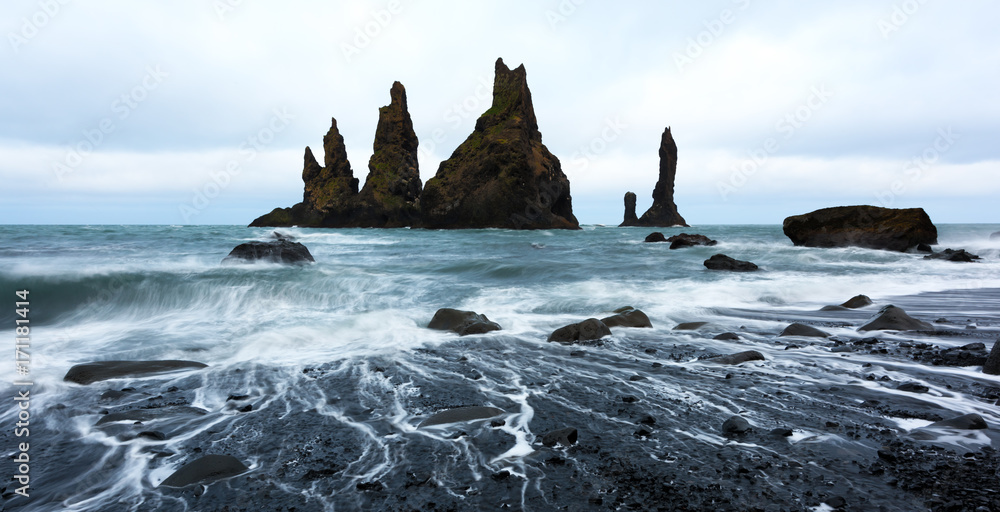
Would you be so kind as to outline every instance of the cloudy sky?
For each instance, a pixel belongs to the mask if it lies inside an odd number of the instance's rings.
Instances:
[[[638,193],[640,214],[648,205],[657,174],[659,138],[669,124],[680,149],[676,195],[681,214],[692,224],[779,223],[785,216],[843,203],[925,208],[935,222],[1000,222],[996,201],[1000,188],[1000,34],[995,28],[1000,9],[996,1],[879,0],[820,2],[746,0],[609,2],[593,0],[506,0],[502,2],[387,0],[341,2],[236,0],[112,1],[37,0],[8,3],[0,19],[6,43],[0,49],[4,78],[0,83],[0,208],[5,223],[246,224],[261,213],[302,200],[302,149],[319,148],[332,116],[338,120],[356,176],[365,179],[379,107],[388,103],[392,81],[404,83],[421,149],[421,176],[426,181],[471,131],[478,116],[489,107],[494,60],[501,56],[510,67],[525,64],[543,139],[570,178],[575,212],[582,223],[620,223],[624,192]]]

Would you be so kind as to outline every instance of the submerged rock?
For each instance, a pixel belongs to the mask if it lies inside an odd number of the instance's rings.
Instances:
[[[748,261],[737,260],[723,254],[716,254],[704,262],[704,266],[711,270],[737,271],[742,272],[760,270],[757,265]]]
[[[573,343],[598,340],[604,337],[612,334],[611,330],[601,321],[595,318],[591,318],[578,323],[565,326],[556,330],[548,337],[547,341],[552,342],[569,343]]]
[[[751,361],[762,361],[767,359],[758,351],[751,350],[733,354],[717,356],[705,359],[705,361],[719,364],[730,365],[736,365]]]
[[[932,259],[937,259],[955,262],[973,262],[982,258],[977,255],[972,254],[963,249],[958,250],[946,249],[941,252],[926,255],[923,259],[929,260]]]
[[[557,445],[567,446],[571,446],[577,442],[578,438],[578,431],[574,428],[566,428],[549,432],[542,435],[541,438],[542,444],[547,447],[553,447]]]
[[[638,219],[636,212],[637,195],[632,192],[626,192],[624,199],[625,210],[623,222],[620,225],[620,227],[637,225]]]
[[[431,229],[450,228],[579,229],[579,224],[572,211],[569,180],[563,172],[559,161],[544,145],[537,124],[524,66],[511,70],[499,58],[496,62],[492,105],[477,121],[473,133],[439,167],[434,177],[427,181],[420,199],[423,226]]]
[[[643,226],[658,227],[687,226],[686,222],[678,212],[674,199],[674,184],[676,175],[677,159],[677,147],[668,126],[661,136],[659,152],[660,161],[659,166],[659,177],[652,194],[653,203],[647,211],[638,219],[631,223],[627,217],[621,226]]]
[[[493,407],[477,406],[470,406],[445,410],[434,414],[419,424],[419,427],[426,427],[438,425],[479,420],[492,418],[505,413],[505,411],[501,409]]]
[[[480,334],[501,329],[500,325],[491,321],[484,315],[476,313],[472,311],[465,311],[447,308],[442,308],[437,311],[428,325],[430,329],[453,331],[462,336],[473,334]]]
[[[221,260],[225,263],[240,261],[244,262],[263,261],[278,263],[298,263],[315,262],[314,258],[303,244],[282,239],[266,242],[254,241],[241,244],[234,248],[227,257]]]
[[[866,248],[890,250],[903,252],[920,244],[937,244],[937,230],[923,209],[891,209],[872,206],[845,206],[821,209],[807,214],[785,218],[783,224],[783,232],[797,246],[820,247],[843,247],[854,246]]]
[[[223,455],[208,455],[188,463],[172,474],[159,485],[163,487],[174,487],[178,488],[196,484],[207,484],[219,480],[242,474],[250,470],[247,466],[234,457]]]
[[[1000,338],[993,345],[989,354],[983,366],[983,373],[991,375],[1000,375]]]
[[[858,328],[858,331],[883,330],[934,330],[932,324],[916,319],[908,315],[904,310],[893,305],[889,305],[882,308],[876,317],[863,326]]]
[[[625,307],[615,310],[615,315],[601,319],[601,322],[605,324],[608,328],[621,326],[625,327],[646,328],[651,328],[652,325],[647,315],[640,310],[635,309],[631,307]]]
[[[686,247],[697,246],[712,246],[717,245],[718,241],[710,239],[706,236],[698,234],[692,234],[682,233],[680,234],[671,236],[666,241],[671,243],[669,248],[673,250]]]
[[[198,369],[208,367],[204,363],[180,360],[159,360],[155,361],[104,361],[74,365],[64,377],[64,381],[85,385],[100,381],[118,378],[144,376],[193,369]]]
[[[793,323],[786,327],[779,335],[779,337],[792,336],[812,337],[827,338],[831,336],[829,333],[808,325],[799,323]]]

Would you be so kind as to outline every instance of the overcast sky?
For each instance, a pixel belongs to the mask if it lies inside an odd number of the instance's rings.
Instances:
[[[638,193],[640,214],[649,206],[658,168],[658,144],[664,127],[670,125],[679,149],[676,196],[680,212],[691,224],[778,223],[786,216],[842,203],[925,208],[935,222],[1000,222],[1000,93],[1000,6],[995,1],[881,0],[822,2],[744,0],[611,2],[592,0],[506,0],[502,2],[449,2],[426,0],[351,2],[231,0],[113,1],[36,0],[6,3],[0,22],[5,38],[0,100],[0,205],[4,223],[244,224],[274,208],[302,200],[302,149],[310,145],[319,153],[332,116],[337,119],[356,177],[364,181],[380,107],[388,103],[392,81],[403,82],[421,148],[420,171],[425,182],[471,131],[478,116],[489,107],[494,60],[500,56],[511,68],[524,63],[544,144],[558,157],[571,182],[574,211],[582,223],[619,223],[625,191]]]

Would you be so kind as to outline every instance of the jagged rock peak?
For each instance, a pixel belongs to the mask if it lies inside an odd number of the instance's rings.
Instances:
[[[343,215],[349,208],[349,204],[358,192],[358,180],[354,177],[347,155],[344,140],[338,129],[336,119],[332,119],[330,129],[324,137],[324,166],[320,167],[310,148],[306,147],[302,177],[305,185],[303,199],[305,211],[325,216],[331,214]]]
[[[687,226],[686,222],[678,212],[674,199],[674,183],[676,175],[677,159],[677,147],[671,133],[670,127],[667,127],[661,137],[659,152],[660,161],[659,168],[659,176],[652,195],[653,204],[642,216],[635,225],[644,226],[668,227],[677,225]]]
[[[477,121],[476,130],[484,130],[502,122],[523,121],[524,128],[532,140],[541,141],[541,136],[537,124],[530,91],[527,84],[526,71],[523,64],[512,70],[505,65],[502,58],[498,58],[495,64],[495,75],[492,107],[484,113]]]

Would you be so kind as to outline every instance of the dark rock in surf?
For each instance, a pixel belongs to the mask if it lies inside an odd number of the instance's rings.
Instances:
[[[159,485],[163,487],[173,487],[178,488],[196,484],[207,484],[219,480],[242,474],[249,471],[248,467],[234,457],[223,455],[206,455],[187,464],[172,474]]]
[[[990,240],[995,240],[1000,239],[1000,231],[996,232],[995,232],[990,235]]]
[[[850,309],[856,309],[874,304],[870,298],[865,295],[858,295],[846,301],[839,306]]]
[[[494,407],[472,406],[445,410],[434,414],[419,424],[419,427],[426,427],[438,425],[479,420],[492,418],[505,413],[505,411]]]
[[[686,222],[678,212],[674,199],[674,186],[677,164],[677,147],[668,126],[661,136],[659,152],[659,176],[652,195],[653,203],[643,215],[633,223],[626,220],[621,226],[641,226],[658,227],[687,226]]]
[[[283,240],[294,241],[295,237],[291,235],[277,231],[273,231],[266,237],[273,240]]]
[[[756,271],[760,269],[757,265],[748,261],[737,260],[723,254],[716,254],[704,262],[704,266],[711,270],[735,271],[739,272]]]
[[[714,340],[737,341],[741,339],[737,334],[730,332],[725,332],[727,333],[722,333],[713,337]]]
[[[683,322],[674,327],[673,330],[697,330],[709,324],[706,322]]]
[[[439,167],[435,176],[425,184],[420,201],[423,227],[435,229],[449,228],[579,229],[579,224],[572,211],[569,180],[563,172],[559,161],[544,145],[537,123],[523,65],[511,71],[499,58],[496,62],[492,105],[477,121],[473,133]]]
[[[549,432],[542,435],[541,438],[542,444],[547,447],[554,447],[558,445],[567,446],[567,447],[576,444],[578,437],[578,431],[574,428],[566,428]]]
[[[700,234],[692,234],[683,233],[672,236],[665,240],[671,244],[669,248],[673,250],[681,248],[696,246],[715,246],[718,242]]]
[[[752,428],[748,421],[740,416],[732,416],[724,422],[721,428],[724,435],[740,435],[749,432]]]
[[[315,262],[314,258],[303,244],[282,239],[277,241],[267,242],[254,241],[241,244],[234,248],[227,257],[222,260],[223,263],[261,261],[292,264]]]
[[[820,247],[826,248],[854,246],[903,252],[919,244],[937,244],[937,230],[923,209],[891,209],[872,206],[844,206],[818,210],[802,215],[787,217],[783,223],[783,232],[797,246]]]
[[[910,316],[902,309],[892,305],[889,305],[882,308],[876,317],[863,326],[858,328],[858,331],[885,330],[934,330],[933,325],[929,323],[916,319]]]
[[[968,430],[989,429],[988,425],[984,418],[978,414],[972,413],[965,415],[932,423],[927,427],[940,427],[964,430]]]
[[[929,387],[918,383],[911,383],[904,383],[899,385],[896,389],[902,391],[920,394],[927,393],[929,392]]]
[[[430,329],[453,331],[462,336],[474,334],[480,334],[501,329],[500,325],[491,321],[484,315],[479,314],[472,311],[465,311],[447,308],[442,308],[437,311],[428,325]]]
[[[143,431],[137,434],[137,438],[141,438],[148,439],[156,441],[163,441],[167,439],[166,434],[160,431]]]
[[[779,337],[792,336],[827,338],[831,336],[830,334],[811,326],[799,323],[793,323],[786,327],[779,335]]]
[[[929,245],[925,243],[921,243],[916,246],[916,252],[927,253],[933,253],[933,248]]]
[[[169,418],[188,417],[193,418],[204,415],[208,412],[198,408],[187,406],[170,406],[152,409],[134,409],[122,412],[112,413],[104,415],[96,422],[95,426],[100,426],[120,422],[147,422],[164,418]]]
[[[937,259],[954,262],[973,262],[982,258],[977,255],[972,254],[963,249],[958,250],[946,249],[941,252],[926,255],[923,259],[928,260],[933,259]]]
[[[556,330],[548,337],[547,341],[552,342],[569,343],[573,343],[598,340],[604,337],[612,334],[611,330],[601,321],[595,318],[591,318],[578,323],[565,326]]]
[[[1000,375],[1000,338],[993,345],[989,354],[983,366],[982,372],[991,375]]]
[[[85,385],[100,381],[117,378],[136,377],[193,369],[206,368],[206,364],[192,361],[176,360],[160,360],[158,361],[104,361],[74,365],[67,373],[63,380],[69,382]]]
[[[608,328],[619,327],[651,328],[652,325],[647,315],[640,310],[635,309],[631,307],[626,307],[615,310],[615,315],[600,319]]]
[[[716,356],[704,360],[708,362],[727,365],[737,365],[751,361],[762,361],[766,359],[764,357],[760,352],[751,350],[733,354]]]
[[[632,192],[627,192],[624,197],[625,212],[623,221],[620,225],[620,227],[637,225],[638,219],[636,212],[637,195]]]
[[[652,243],[667,242],[667,239],[663,233],[659,232],[653,232],[648,235],[643,241],[647,243]]]

